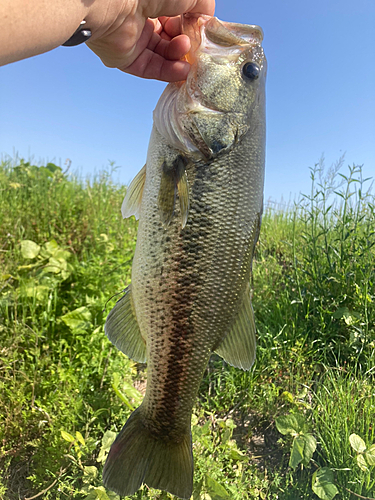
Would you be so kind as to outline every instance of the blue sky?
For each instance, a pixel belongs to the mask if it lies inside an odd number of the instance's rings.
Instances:
[[[286,200],[309,190],[309,169],[324,155],[328,167],[345,152],[345,164],[363,164],[365,177],[375,176],[375,0],[315,0],[311,2],[299,0],[265,0],[254,2],[247,0],[217,0],[216,16],[221,20],[260,25],[265,33],[264,46],[268,62],[267,101],[267,150],[265,199]],[[72,162],[72,170],[87,175],[103,170],[113,160],[118,167],[114,178],[127,184],[144,164],[152,125],[152,112],[165,84],[160,82],[139,79],[105,67],[85,45],[73,48],[59,48],[46,54],[0,68],[0,154],[14,156],[15,151],[20,156],[37,162],[52,161],[63,166],[68,157]]]

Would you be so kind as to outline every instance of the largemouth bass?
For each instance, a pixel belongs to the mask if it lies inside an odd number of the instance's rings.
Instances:
[[[261,44],[263,36],[259,26],[221,22],[216,18],[204,16],[184,16],[184,32],[191,37],[192,49],[187,58],[192,66],[186,81],[168,85],[157,104],[146,164],[129,186],[122,208],[123,217],[134,215],[140,220],[130,286],[106,319],[106,333],[115,346],[135,361],[148,363],[146,394],[141,405],[133,412],[112,446],[104,468],[103,479],[108,488],[124,496],[132,495],[145,483],[150,487],[165,490],[181,498],[190,498],[193,486],[193,463],[191,429],[191,414],[202,377],[212,352],[216,352],[232,365],[248,371],[254,362],[256,345],[254,317],[250,297],[250,283],[253,252],[258,238],[262,213],[265,151],[265,90],[266,62]]]

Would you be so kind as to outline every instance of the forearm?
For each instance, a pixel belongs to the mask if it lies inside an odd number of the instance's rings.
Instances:
[[[0,61],[1,65],[45,52],[62,44],[73,34],[87,14],[89,9],[81,0],[0,0]]]
[[[93,34],[92,40],[112,30],[127,17],[136,4],[135,0],[16,0],[0,0],[0,65],[2,65],[49,51],[59,46],[71,37],[84,18],[87,22],[87,28],[91,30]]]

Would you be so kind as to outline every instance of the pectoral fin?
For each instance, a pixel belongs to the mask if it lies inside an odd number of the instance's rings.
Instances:
[[[127,190],[126,195],[122,204],[121,211],[124,219],[134,215],[137,220],[139,219],[139,215],[143,192],[146,176],[146,165],[139,171],[139,172],[133,180]]]
[[[161,167],[162,169],[161,181],[159,190],[158,201],[159,212],[162,222],[165,226],[168,226],[174,216],[177,193],[180,202],[181,224],[183,229],[187,221],[189,209],[189,191],[187,178],[185,168],[186,163],[183,157],[179,155],[171,166],[168,162],[164,162]]]
[[[184,228],[187,222],[189,210],[189,189],[187,177],[184,165],[180,165],[176,177],[176,181],[180,205],[181,218],[182,228]]]
[[[125,294],[116,304],[109,314],[105,324],[105,332],[111,342],[120,350],[130,358],[138,362],[142,363],[146,362],[146,343],[141,334],[136,318],[132,301],[131,286],[130,284],[126,290]]]
[[[244,301],[232,326],[227,335],[215,351],[220,356],[229,364],[235,367],[245,370],[249,370],[255,361],[256,349],[256,330],[253,310],[250,298],[250,291],[248,290],[245,295]]]

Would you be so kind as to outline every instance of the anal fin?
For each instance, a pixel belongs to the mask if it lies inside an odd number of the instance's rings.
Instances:
[[[105,324],[105,332],[110,341],[120,350],[130,358],[138,362],[142,363],[146,362],[146,344],[141,334],[134,311],[132,302],[131,285],[129,285],[126,290],[124,295],[116,304],[109,314]]]
[[[250,290],[248,289],[245,294],[244,300],[232,326],[224,339],[214,351],[225,360],[229,364],[235,367],[245,370],[249,370],[255,361],[256,351],[256,330],[253,310],[250,297]]]

